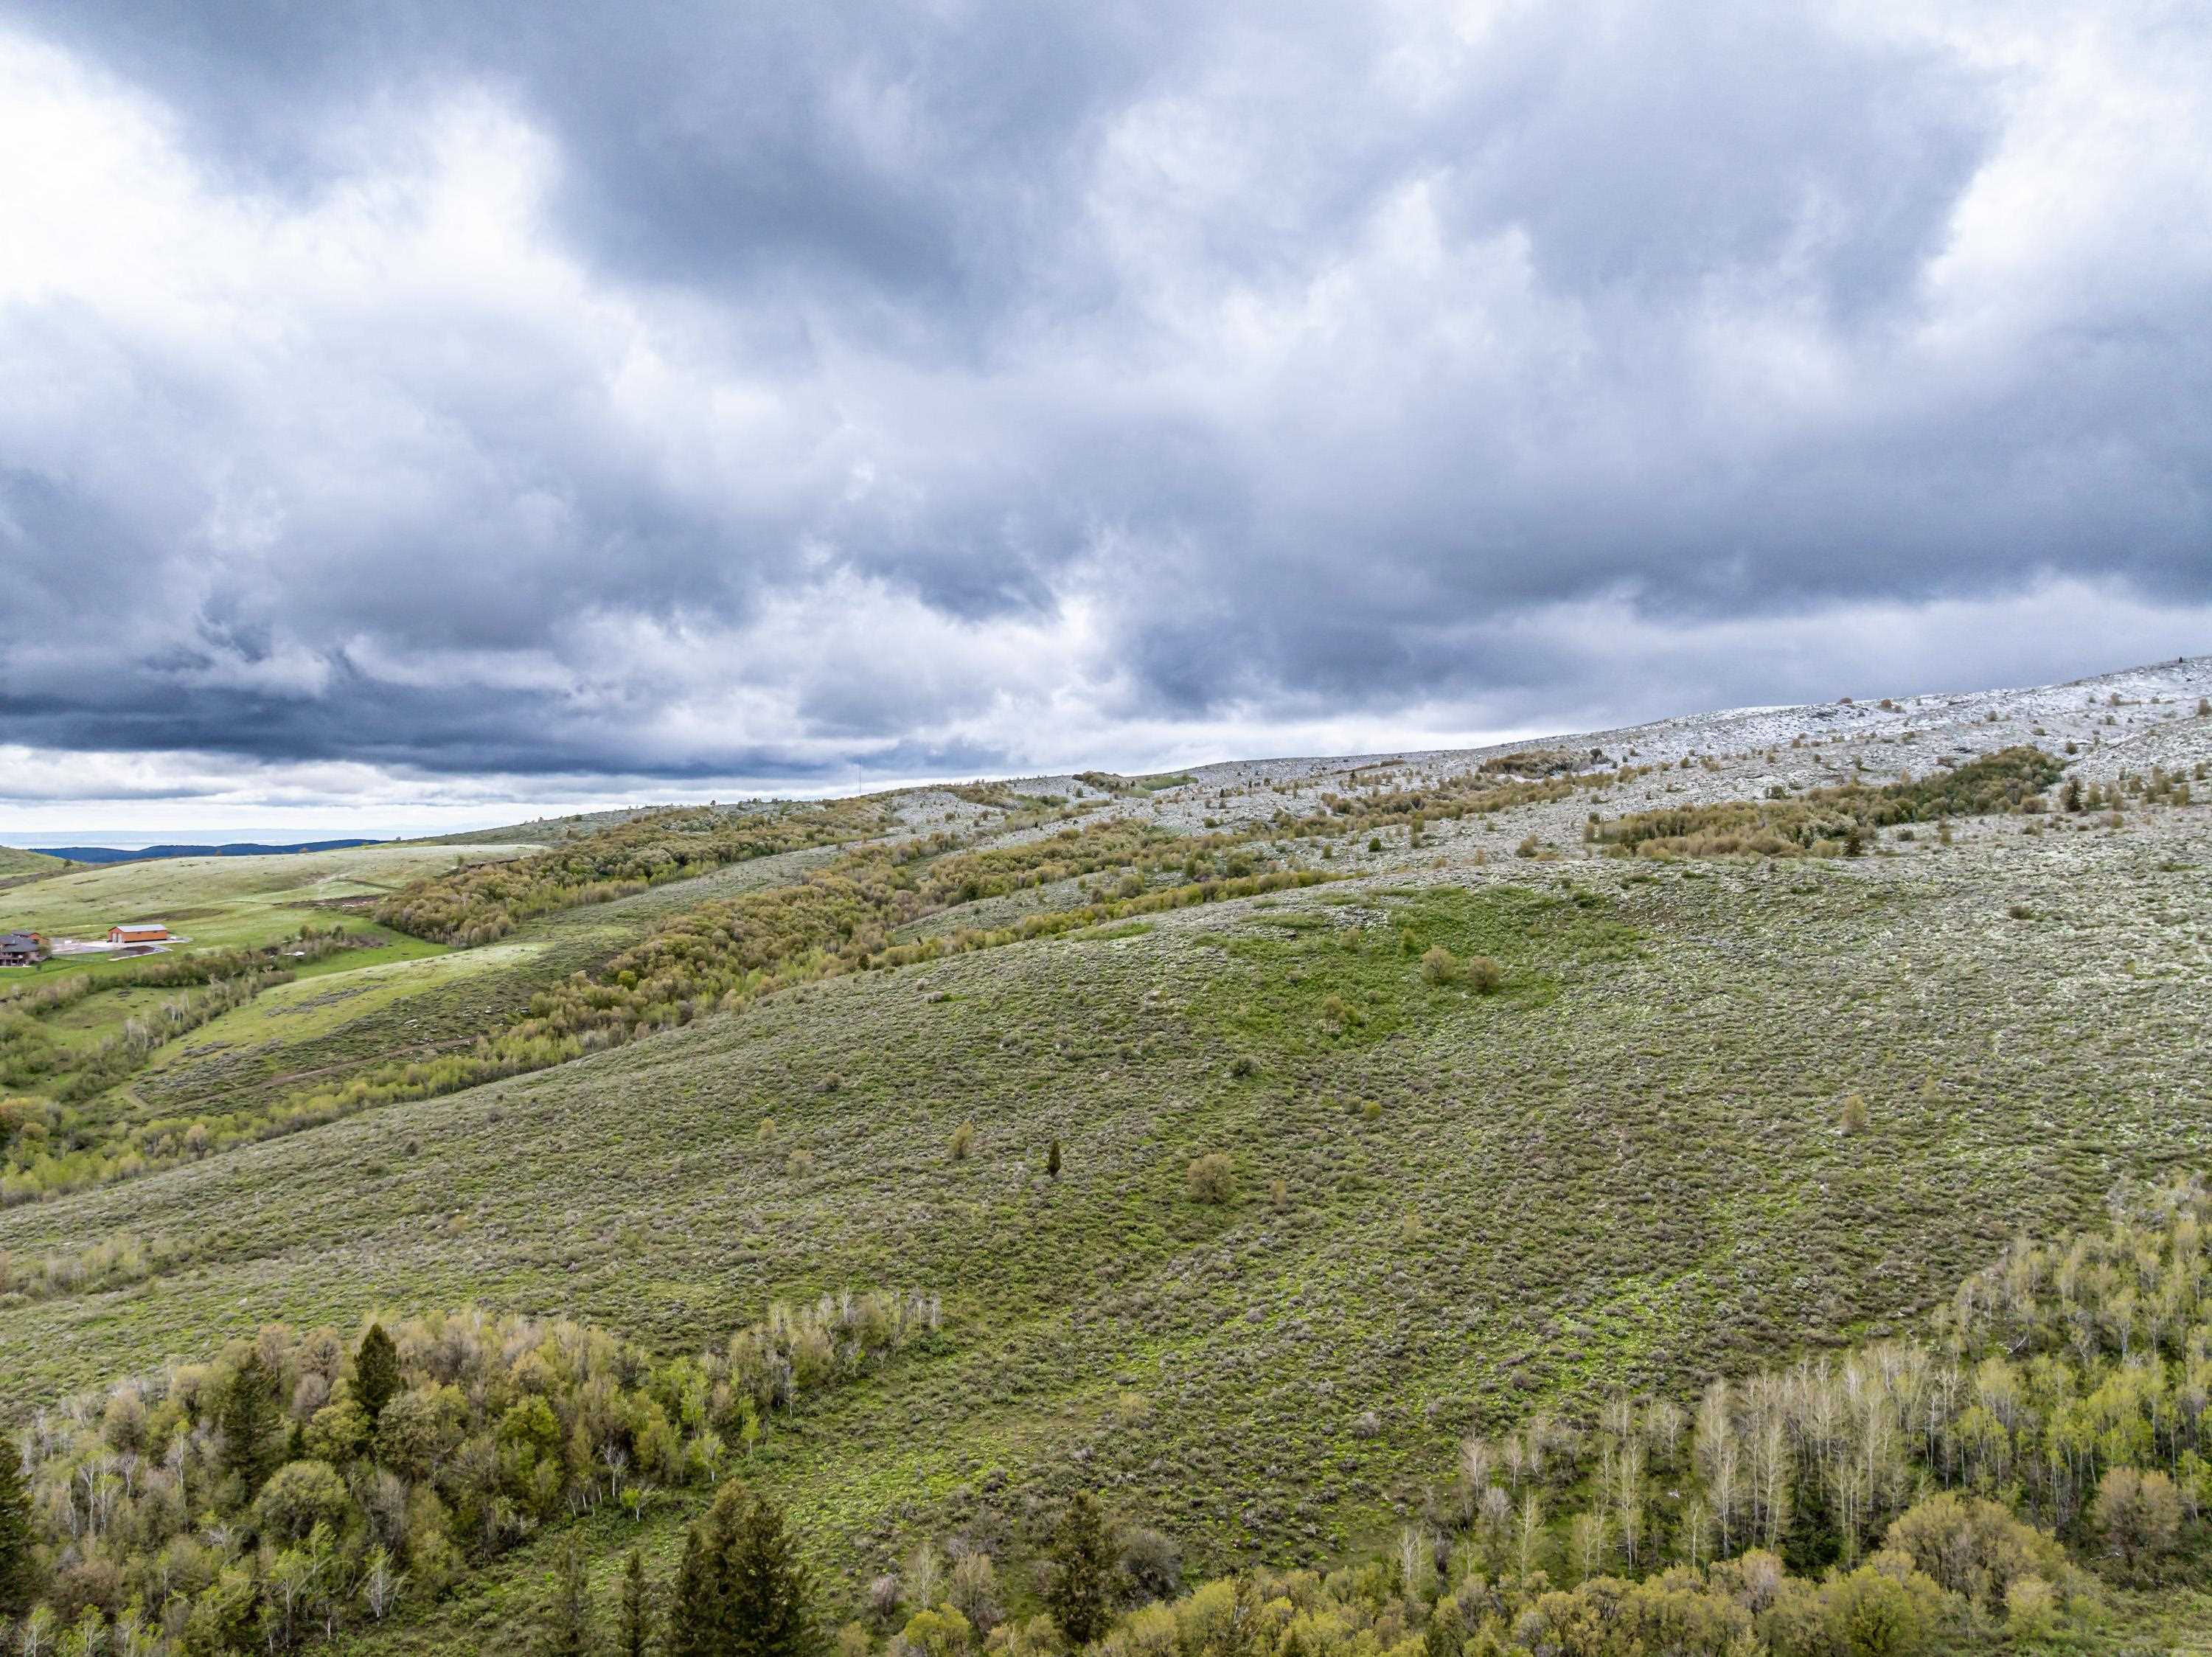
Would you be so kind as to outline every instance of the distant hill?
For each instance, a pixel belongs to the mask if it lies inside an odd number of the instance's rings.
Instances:
[[[38,852],[21,853],[0,851],[0,860],[9,856],[37,856],[95,864],[198,856],[245,856],[281,855],[346,850],[380,843],[370,838],[343,838],[283,845],[253,843],[231,843],[217,845],[180,844],[159,844],[137,849],[82,846],[44,848]],[[3,861],[0,861],[0,874],[8,872]]]
[[[0,879],[32,876],[58,872],[65,866],[67,853],[37,851],[0,846]]]

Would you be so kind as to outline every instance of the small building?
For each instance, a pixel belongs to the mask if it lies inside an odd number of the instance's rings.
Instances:
[[[168,941],[170,935],[165,924],[157,922],[122,924],[112,927],[107,935],[108,943],[118,945],[144,944]]]
[[[0,966],[33,966],[46,958],[47,951],[45,940],[36,933],[18,931],[0,937]]]

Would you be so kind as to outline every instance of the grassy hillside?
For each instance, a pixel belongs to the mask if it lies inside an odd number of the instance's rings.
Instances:
[[[1194,1572],[1334,1562],[1386,1544],[1424,1509],[1464,1435],[1506,1434],[1539,1411],[1586,1422],[1615,1392],[1693,1402],[1707,1380],[1915,1326],[2021,1228],[2048,1237],[2095,1221],[2121,1184],[2212,1163],[2205,1036],[2212,1005],[2212,808],[2098,755],[2100,807],[1926,821],[1870,821],[1860,856],[1703,856],[1694,833],[1632,858],[1581,844],[1589,818],[1765,797],[1786,766],[1884,780],[1910,767],[1878,732],[1851,746],[1710,752],[1711,736],[1638,739],[1637,775],[1529,785],[1492,809],[1468,804],[1482,757],[1198,774],[1160,793],[1101,791],[1095,811],[1199,834],[1235,831],[1252,863],[1342,875],[1326,885],[1152,911],[1021,941],[1018,922],[1146,879],[1116,866],[962,899],[877,938],[873,912],[817,957],[839,972],[637,1030],[609,1050],[448,1096],[392,1104],[129,1179],[0,1211],[0,1244],[31,1287],[0,1302],[0,1409],[15,1416],[120,1375],[206,1356],[274,1319],[303,1330],[459,1307],[589,1319],[662,1358],[717,1349],[781,1301],[853,1290],[917,1293],[942,1305],[942,1330],[846,1385],[811,1392],[746,1463],[747,1476],[788,1504],[833,1603],[846,1607],[923,1539],[993,1549],[1018,1600],[1043,1520],[1079,1487],[1173,1539]],[[729,944],[755,911],[736,899],[789,887],[845,853],[827,848],[760,859],[526,923],[488,947],[342,969],[276,987],[160,1050],[117,1112],[210,1110],[502,1026],[576,972]],[[455,1651],[514,1633],[549,1560],[543,1536],[489,1560],[449,1599],[408,1604],[366,1644]],[[633,1538],[665,1565],[699,1497],[689,1486],[580,1525],[604,1584]],[[960,832],[1025,844],[1054,825],[967,801]],[[2201,725],[2145,713],[2169,771],[2212,758]],[[913,939],[994,942],[901,966]],[[1995,722],[1984,751],[2029,734]]]
[[[44,853],[0,845],[0,880],[11,880],[43,876],[60,872],[68,867],[66,861]]]

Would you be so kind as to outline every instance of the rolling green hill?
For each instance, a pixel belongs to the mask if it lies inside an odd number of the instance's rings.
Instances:
[[[817,846],[529,919],[484,947],[325,961],[155,1050],[127,1087],[48,1131],[146,1158],[1,1212],[0,1407],[16,1419],[77,1391],[218,1353],[269,1322],[339,1331],[463,1308],[599,1325],[655,1364],[715,1352],[787,1304],[855,1292],[921,1297],[942,1310],[930,1338],[778,1396],[750,1453],[670,1391],[664,1409],[686,1452],[785,1502],[839,1619],[923,1544],[992,1553],[1005,1607],[1030,1615],[1048,1523],[1078,1489],[1173,1543],[1190,1575],[1352,1562],[1394,1547],[1409,1524],[1455,1537],[1465,1523],[1435,1505],[1468,1435],[1496,1440],[1540,1417],[1594,1431],[1614,1397],[1695,1404],[1705,1386],[1869,1339],[1922,1331],[2014,1238],[2099,1226],[2114,1191],[2212,1165],[2205,1017],[2212,1004],[2212,812],[2181,786],[2212,760],[2212,730],[2144,710],[2156,765],[2136,765],[2039,715],[2055,765],[2095,785],[2094,807],[2031,791],[1938,823],[1869,813],[1863,844],[1812,836],[1784,856],[1707,855],[1698,819],[1655,836],[1606,834],[1627,817],[1900,777],[1971,736],[1989,753],[2034,734],[1973,715],[1938,733],[1725,747],[1707,730],[1620,740],[1606,771],[1520,782],[1476,756],[1207,768],[1160,790],[915,791],[876,852]],[[633,1459],[635,1508],[604,1477],[585,1517],[492,1518],[450,1590],[414,1593],[380,1623],[349,1612],[362,1648],[453,1652],[520,1641],[557,1544],[580,1538],[605,1593],[635,1543],[665,1575],[708,1481]],[[621,1032],[490,1084],[318,1117],[166,1160],[138,1130],[319,1085],[585,1006],[622,1010]],[[866,868],[912,871],[851,895],[835,936],[793,933],[774,972],[693,1004],[686,989],[793,892]],[[2099,1615],[2179,1640],[2198,1612],[2113,1572]],[[245,941],[282,895],[198,888]],[[1541,1544],[1563,1577],[1576,1545],[1564,1484]],[[1266,870],[1322,882],[1251,894]]]
[[[65,860],[51,856],[43,853],[0,845],[0,881],[45,876],[61,872],[69,867]]]

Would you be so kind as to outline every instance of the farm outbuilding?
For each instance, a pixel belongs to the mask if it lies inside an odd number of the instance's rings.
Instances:
[[[111,944],[127,945],[163,941],[169,939],[170,934],[165,924],[158,922],[146,922],[112,926],[106,939]]]

